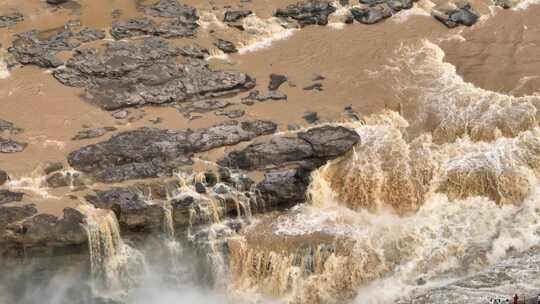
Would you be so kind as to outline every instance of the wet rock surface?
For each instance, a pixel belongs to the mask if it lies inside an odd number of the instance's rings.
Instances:
[[[99,128],[84,130],[79,131],[72,139],[73,140],[81,140],[95,138],[100,137],[104,135],[109,132],[115,131],[117,129],[114,127],[102,127],[104,128]]]
[[[442,23],[449,28],[454,28],[460,25],[468,26],[472,26],[478,21],[479,17],[478,13],[474,11],[469,3],[465,2],[460,2],[453,6],[440,6],[433,8],[431,13],[433,17]]]
[[[9,27],[14,25],[17,23],[24,21],[24,16],[19,12],[11,12],[11,13],[0,15],[0,28]]]
[[[288,80],[288,79],[285,75],[275,74],[270,74],[270,80],[268,86],[268,90],[274,91],[279,89],[280,86]]]
[[[80,46],[85,43],[106,38],[103,31],[82,27],[67,25],[62,28],[41,32],[34,30],[15,35],[13,43],[9,50],[20,64],[32,64],[45,68],[58,67],[65,63],[56,56],[59,52],[72,50]]]
[[[200,46],[196,44],[190,44],[192,45],[185,46],[180,49],[180,54],[185,57],[188,57],[198,59],[204,59],[210,55],[210,54],[209,50]]]
[[[265,121],[252,121],[240,122],[232,121],[227,123],[216,125],[210,128],[184,131],[148,128],[142,128],[121,133],[114,136],[109,140],[104,142],[82,148],[69,154],[68,161],[72,167],[83,172],[90,174],[97,180],[111,182],[139,178],[144,178],[170,175],[173,169],[189,161],[189,157],[194,153],[205,151],[218,147],[236,144],[242,141],[248,141],[258,136],[273,133],[276,129],[276,124]]]
[[[95,49],[86,49],[78,50],[75,54],[66,64],[66,68],[54,71],[54,76],[62,83],[69,86],[86,87],[89,98],[104,109],[113,110],[124,107],[187,101],[233,94],[252,88],[255,84],[253,79],[244,73],[233,71],[212,71],[205,62],[196,60],[185,63],[176,63],[176,57],[180,54],[180,50],[169,45],[165,40],[157,38],[146,38],[141,43],[131,42],[115,42],[108,44],[103,52],[99,52]]]
[[[229,10],[225,12],[223,21],[226,22],[236,22],[252,14],[253,12],[250,10]]]
[[[144,17],[139,17],[126,20],[127,21],[119,20],[114,21],[110,32],[113,37],[118,40],[128,38],[147,35],[156,36],[167,38],[173,38],[192,37],[196,35],[196,30],[199,26],[195,23],[186,23],[178,19],[168,20],[160,22],[159,23]]]
[[[145,8],[145,13],[151,16],[157,17],[170,18],[177,18],[184,22],[188,22],[195,23],[199,18],[196,9],[187,5],[183,4],[177,0],[160,0],[154,4]]]
[[[13,153],[22,152],[27,146],[27,144],[22,142],[17,141],[10,139],[5,139],[0,137],[0,153]]]
[[[231,42],[223,39],[218,39],[214,44],[215,46],[226,54],[234,53],[238,52],[238,50],[235,45]]]
[[[6,183],[9,179],[9,177],[6,171],[0,169],[0,186],[1,186]]]
[[[274,137],[267,142],[253,144],[240,151],[233,151],[226,157],[219,161],[219,165],[247,170],[251,170],[264,168],[268,166],[282,166],[290,163],[307,161],[321,164],[329,159],[337,157],[349,151],[359,140],[359,136],[353,131],[343,127],[324,126],[313,128],[305,132],[296,133],[296,136],[278,136]]]
[[[21,192],[15,192],[8,190],[4,189],[0,189],[0,205],[9,203],[13,202],[17,202],[22,200],[25,194]]]
[[[74,244],[82,244],[87,242],[87,233],[84,227],[86,216],[77,210],[72,208],[65,208],[63,211],[63,217],[59,218],[53,215],[47,214],[38,214],[32,217],[27,217],[36,213],[32,206],[26,206],[24,207],[9,207],[8,211],[11,219],[17,218],[18,221],[9,220],[12,222],[5,226],[4,234],[0,239],[0,243],[3,241],[11,245],[19,245],[29,247],[66,246]]]
[[[0,133],[4,133],[3,132],[10,134],[17,134],[22,132],[24,130],[21,128],[19,128],[15,126],[12,122],[5,120],[4,120],[0,118]]]
[[[104,191],[98,191],[93,195],[86,196],[86,199],[97,208],[113,210],[122,228],[134,232],[145,230],[158,230],[162,228],[164,214],[163,208],[159,205],[148,203],[146,199],[141,192],[136,188],[115,188]]]
[[[310,177],[311,169],[300,167],[299,168],[280,170],[276,170],[265,173],[264,178],[256,187],[258,200],[263,201],[268,208],[286,208],[304,202],[306,199],[306,192],[310,182]]]
[[[336,11],[336,9],[330,2],[322,0],[310,0],[312,1],[301,2],[295,3],[297,4],[292,4],[283,9],[278,9],[275,14],[276,17],[290,18],[296,20],[301,27],[312,25],[324,25],[328,24],[328,16]]]

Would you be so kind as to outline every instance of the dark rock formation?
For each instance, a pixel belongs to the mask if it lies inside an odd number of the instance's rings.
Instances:
[[[64,167],[63,163],[59,162],[57,162],[47,163],[44,169],[44,173],[47,174],[48,174],[59,171],[64,169]]]
[[[291,4],[284,9],[278,9],[275,14],[276,17],[291,18],[297,21],[300,26],[303,27],[309,25],[326,25],[328,22],[328,16],[336,11],[336,8],[332,6],[330,2],[323,0],[311,0],[304,2],[299,2],[295,4]]]
[[[252,14],[252,11],[250,10],[237,10],[235,11],[229,10],[225,12],[223,21],[228,23],[232,22],[236,22]]]
[[[195,23],[199,18],[196,9],[187,5],[182,4],[179,0],[161,0],[153,5],[149,6],[145,8],[145,13],[149,15],[154,17],[171,18],[175,18],[179,19],[183,22],[188,23]]]
[[[204,59],[210,55],[209,50],[200,46],[195,44],[190,44],[192,45],[185,46],[180,49],[180,54],[185,57],[188,57],[198,59]]]
[[[0,153],[12,153],[21,152],[28,146],[26,145],[28,144],[9,139],[4,139],[0,137]]]
[[[0,205],[8,203],[21,201],[24,195],[24,193],[20,192],[14,192],[4,189],[0,189]]]
[[[148,38],[139,43],[115,42],[108,44],[103,52],[99,52],[95,49],[86,49],[78,50],[72,58],[68,60],[65,70],[57,70],[52,74],[63,84],[71,86],[86,87],[89,98],[104,109],[113,110],[124,107],[148,104],[160,104],[201,99],[207,97],[215,97],[232,94],[252,88],[255,84],[253,79],[244,73],[229,71],[212,71],[204,61],[194,60],[181,65],[174,60],[180,53],[179,49],[170,46],[165,40],[157,38]]]
[[[305,121],[311,124],[315,123],[319,121],[318,113],[316,112],[307,112],[302,116]]]
[[[166,38],[193,37],[196,33],[196,30],[198,26],[196,23],[186,23],[178,19],[169,20],[158,23],[155,22],[150,19],[143,17],[127,19],[126,21],[121,20],[117,20],[113,22],[110,32],[115,39],[122,39],[140,36],[149,35],[158,36]]]
[[[79,131],[72,139],[73,140],[81,140],[95,138],[100,137],[104,135],[108,132],[114,131],[117,129],[114,127],[101,127],[103,128],[98,128]]]
[[[270,81],[268,85],[268,89],[272,91],[278,90],[281,85],[289,79],[286,76],[277,74],[270,74]]]
[[[0,120],[0,133],[5,132],[6,132],[10,134],[17,134],[22,132],[24,130],[22,129],[17,127],[11,122],[1,119]]]
[[[214,112],[215,115],[220,116],[225,116],[231,119],[234,119],[239,118],[245,115],[245,111],[243,110],[235,109],[237,110],[219,110]]]
[[[0,15],[0,28],[12,26],[19,22],[20,22],[24,21],[24,17],[21,13],[17,12],[13,12],[5,15]]]
[[[198,101],[182,103],[175,106],[179,111],[185,113],[189,116],[192,113],[207,113],[216,110],[225,108],[231,105],[229,102],[218,100],[200,100]]]
[[[98,191],[93,195],[86,196],[86,199],[97,208],[112,210],[115,214],[121,227],[126,230],[133,232],[145,230],[161,230],[164,217],[164,209],[159,205],[149,203],[143,194],[137,188],[114,188],[106,191]]]
[[[242,99],[242,103],[249,105],[251,105],[255,103],[256,102],[262,102],[270,100],[285,100],[287,99],[287,95],[278,91],[269,91],[266,93],[261,93],[261,92],[257,90],[252,90],[248,95],[248,96]]]
[[[48,4],[57,5],[65,3],[69,1],[70,0],[46,0],[46,1]]]
[[[31,64],[46,68],[53,67],[57,67],[63,64],[62,60],[56,57],[57,52],[68,51],[78,47],[83,43],[97,40],[105,38],[105,32],[88,28],[79,28],[66,25],[64,28],[41,32],[35,30],[15,35],[12,47],[9,48],[9,52],[12,53],[17,61],[22,64]]]
[[[389,6],[383,4],[381,5],[377,5],[372,7],[362,8],[352,8],[350,11],[354,18],[356,20],[361,23],[368,24],[373,24],[391,16],[392,16],[392,11]]]
[[[235,45],[231,42],[226,40],[220,39],[218,39],[214,44],[216,47],[222,51],[227,54],[231,53],[235,53],[238,52],[238,51]]]
[[[28,217],[32,216],[38,212],[34,205],[30,204],[31,205],[20,206],[4,207],[0,207],[0,244],[2,239],[4,232],[3,230],[10,224],[17,222]]]
[[[256,185],[257,200],[264,202],[264,206],[269,209],[278,208],[285,208],[304,202],[306,199],[306,192],[310,182],[310,176],[311,170],[300,167],[294,169],[278,170],[265,173],[263,181]]]
[[[65,208],[63,211],[63,217],[59,218],[53,215],[47,214],[39,214],[21,221],[9,223],[5,228],[4,234],[0,239],[0,243],[5,242],[11,245],[18,245],[26,247],[43,246],[43,247],[52,246],[64,246],[76,244],[82,244],[87,242],[87,234],[84,227],[86,216],[77,210],[72,208]],[[12,214],[17,212],[16,217],[18,218],[36,213],[32,206],[25,206],[23,210],[9,210]]]
[[[512,0],[495,0],[492,2],[496,5],[505,9],[508,9],[512,7],[513,5],[513,4]]]
[[[242,141],[248,141],[257,136],[274,133],[276,126],[273,122],[259,121],[238,122],[232,121],[204,129],[182,131],[146,128],[132,130],[115,135],[110,140],[82,148],[69,154],[68,161],[73,168],[92,175],[96,180],[111,182],[139,178],[144,178],[170,175],[173,169],[181,164],[185,164],[193,153],[205,151],[218,147],[237,144]]]
[[[456,4],[457,8],[451,7],[436,7],[432,9],[432,16],[439,21],[449,28],[453,28],[460,25],[471,26],[475,24],[479,20],[479,15],[474,11],[469,3],[464,2]]]
[[[55,172],[46,177],[46,182],[49,187],[53,188],[68,187],[68,186],[81,187],[85,185],[85,182],[83,178],[80,173],[74,172],[75,173],[69,172]]]
[[[270,166],[275,166],[279,167],[293,163],[306,162],[317,164],[322,164],[328,160],[339,156],[350,150],[359,140],[359,136],[353,131],[343,127],[324,126],[311,129],[305,132],[301,132],[293,136],[278,136],[271,139],[267,142],[253,144],[240,151],[233,151],[226,157],[218,162],[222,166],[247,170],[261,169]]]
[[[6,183],[9,179],[9,177],[6,171],[0,169],[0,186],[1,186]]]
[[[323,84],[321,83],[315,83],[313,84],[312,84],[303,88],[303,90],[310,91],[310,90],[323,91]]]

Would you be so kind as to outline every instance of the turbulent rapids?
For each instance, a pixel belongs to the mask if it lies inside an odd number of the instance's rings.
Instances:
[[[531,303],[540,291],[540,86],[537,61],[540,5],[534,1],[433,1],[387,0],[335,1],[316,0],[270,3],[219,1],[211,2],[167,0],[151,1],[50,1],[20,4],[7,0],[0,8],[0,133],[0,304],[134,304],[205,303],[286,304],[488,303],[491,298],[509,299],[519,293],[520,303]]]

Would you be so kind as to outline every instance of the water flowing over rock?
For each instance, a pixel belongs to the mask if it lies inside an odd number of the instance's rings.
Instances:
[[[72,167],[83,172],[90,174],[99,181],[119,181],[137,178],[144,178],[171,175],[173,170],[181,164],[185,164],[193,153],[202,152],[218,147],[237,144],[242,141],[248,141],[258,136],[272,133],[276,130],[276,126],[273,122],[261,121],[252,121],[240,122],[232,121],[227,123],[216,125],[210,128],[184,131],[144,128],[138,129],[117,134],[107,141],[93,145],[88,146],[73,152],[68,156],[68,161]]]
[[[74,27],[70,25],[67,25],[62,28],[41,32],[34,30],[16,35],[12,47],[9,48],[9,52],[13,54],[16,60],[22,64],[33,64],[45,68],[63,66],[63,61],[56,56],[59,52],[72,50],[80,46],[81,44],[106,38],[103,31],[87,28]]]
[[[292,4],[283,9],[278,9],[275,14],[276,17],[292,18],[292,19],[296,20],[301,27],[312,25],[326,25],[328,22],[328,16],[336,11],[336,9],[330,2],[322,0],[312,0],[305,2],[299,2],[295,4]]]
[[[174,60],[181,53],[179,49],[171,46],[164,40],[156,38],[143,39],[141,44],[134,42],[115,42],[107,44],[105,51],[101,53],[94,49],[79,49],[72,58],[67,61],[65,69],[55,70],[54,76],[65,85],[81,87],[86,87],[90,98],[101,107],[108,110],[147,104],[158,104],[187,101],[210,97],[215,97],[232,94],[252,88],[255,84],[253,79],[244,73],[229,71],[213,71],[202,61],[194,60],[187,63],[178,63]]]

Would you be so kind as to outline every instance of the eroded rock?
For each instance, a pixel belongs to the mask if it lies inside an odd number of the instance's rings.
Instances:
[[[113,110],[124,107],[187,101],[233,94],[250,89],[255,85],[254,79],[244,73],[232,71],[212,71],[204,61],[195,60],[182,64],[176,62],[176,57],[180,55],[180,50],[169,45],[165,40],[157,38],[146,38],[141,43],[131,42],[115,42],[108,44],[103,52],[99,52],[95,49],[86,49],[78,50],[72,58],[68,60],[65,69],[55,70],[53,74],[63,84],[71,86],[86,87],[89,98],[104,109]]]
[[[99,128],[84,130],[79,131],[72,139],[73,140],[79,140],[90,139],[100,137],[104,135],[108,132],[111,132],[116,130],[116,128],[114,127],[101,127],[103,128]]]
[[[21,152],[27,147],[27,143],[20,142],[10,139],[4,139],[0,137],[0,153],[14,153]]]
[[[220,39],[218,39],[214,44],[216,47],[222,51],[227,54],[231,53],[235,53],[239,51],[238,50],[235,45],[231,42],[226,40]]]
[[[0,16],[0,28],[13,26],[17,23],[24,21],[24,16],[19,12],[13,12],[8,14]]]
[[[274,137],[266,142],[258,143],[250,145],[243,150],[230,152],[228,156],[218,162],[222,166],[247,170],[261,169],[270,166],[278,167],[292,163],[305,162],[312,162],[318,164],[322,164],[328,160],[342,155],[351,149],[360,139],[356,132],[340,126],[336,127],[332,126],[315,127],[305,132],[296,133],[296,136],[280,136]]]
[[[198,25],[195,23],[187,23],[177,19],[168,20],[157,23],[150,19],[143,17],[133,18],[126,20],[117,20],[113,22],[110,32],[115,39],[122,39],[147,35],[158,36],[166,38],[172,38],[191,37],[195,36]]]
[[[460,25],[471,26],[475,24],[479,20],[479,15],[474,11],[469,3],[465,2],[460,2],[453,6],[438,6],[432,9],[431,13],[433,17],[442,23],[449,28],[453,28]]]
[[[87,42],[98,40],[105,38],[105,34],[103,31],[86,28],[78,28],[67,25],[63,28],[40,32],[34,30],[15,35],[12,47],[9,48],[9,52],[12,53],[17,61],[22,64],[31,64],[46,68],[62,66],[65,63],[55,55],[59,52],[72,50]]]
[[[328,22],[328,16],[336,11],[336,9],[329,1],[319,0],[312,0],[304,2],[299,2],[295,4],[291,4],[284,9],[278,9],[275,14],[276,17],[280,17],[289,18],[296,20],[301,27],[309,25],[326,25]]]
[[[171,175],[172,170],[183,164],[189,163],[189,158],[193,153],[206,151],[218,147],[237,144],[242,141],[248,141],[258,136],[273,133],[277,127],[274,123],[266,121],[254,121],[240,122],[232,121],[207,128],[183,131],[148,128],[142,128],[121,133],[113,136],[110,140],[76,150],[69,154],[68,161],[73,168],[91,175],[97,180],[111,182],[139,178],[144,178]]]
[[[22,200],[25,194],[21,192],[15,192],[8,190],[4,189],[0,189],[0,205],[9,203],[13,202],[17,202]]]
[[[236,22],[252,14],[252,11],[250,10],[229,10],[225,12],[223,21],[226,22]]]

